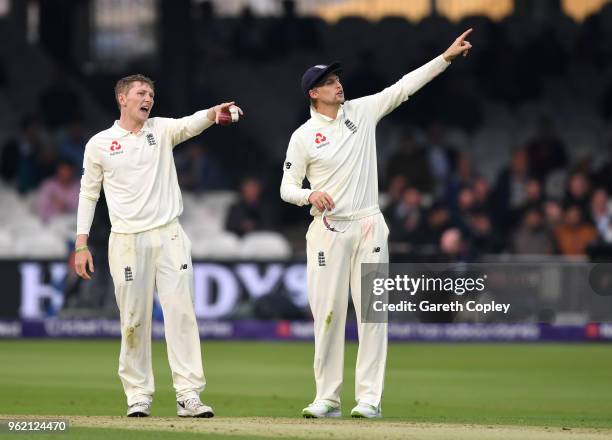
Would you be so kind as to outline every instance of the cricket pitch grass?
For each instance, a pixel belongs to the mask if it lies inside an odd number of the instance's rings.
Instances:
[[[15,340],[0,342],[0,420],[41,420],[50,418],[68,420],[71,425],[67,434],[19,433],[18,438],[114,439],[233,439],[268,439],[272,438],[353,440],[370,439],[612,439],[612,346],[599,344],[390,344],[382,420],[353,420],[348,417],[354,402],[354,366],[357,344],[347,344],[343,395],[343,419],[327,420],[301,419],[301,410],[314,396],[312,365],[313,345],[309,343],[205,342],[203,348],[208,385],[201,399],[216,410],[214,419],[181,419],[176,416],[173,390],[163,342],[156,342],[152,348],[156,385],[152,416],[143,420],[124,417],[126,406],[121,386],[116,373],[120,341],[96,340]],[[5,432],[0,432],[2,438],[17,438]]]

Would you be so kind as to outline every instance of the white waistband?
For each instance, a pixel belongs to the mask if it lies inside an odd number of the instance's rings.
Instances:
[[[367,208],[357,211],[355,211],[349,214],[336,215],[328,212],[325,217],[332,220],[341,221],[348,221],[357,220],[374,215],[380,213],[379,206],[375,206]],[[319,218],[322,216],[322,213],[317,213],[319,214],[314,217]]]

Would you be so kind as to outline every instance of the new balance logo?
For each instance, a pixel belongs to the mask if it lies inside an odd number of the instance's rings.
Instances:
[[[318,254],[318,263],[320,267],[326,266],[326,262],[324,252],[322,251],[321,250]]]
[[[285,167],[288,171],[291,168],[292,164],[291,162],[287,162],[285,163]]]
[[[179,269],[180,270],[186,270],[188,267],[188,265],[186,264],[182,264]]]
[[[358,128],[353,122],[348,119],[347,118],[344,122],[344,123],[350,131],[354,134],[358,129]]]
[[[146,139],[150,147],[151,146],[155,146],[156,144],[156,142],[153,134],[152,133],[148,133],[146,136]]]
[[[133,281],[133,276],[132,271],[130,266],[126,266],[124,270],[125,274],[125,281]]]
[[[373,252],[374,253],[379,253],[381,250],[381,248],[379,247],[374,247]]]

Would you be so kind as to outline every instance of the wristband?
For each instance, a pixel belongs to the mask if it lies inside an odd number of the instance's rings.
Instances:
[[[78,247],[75,248],[75,253],[77,253],[83,251],[88,250],[88,246],[86,245]]]

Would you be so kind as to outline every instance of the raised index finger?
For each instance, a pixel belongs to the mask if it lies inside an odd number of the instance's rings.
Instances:
[[[459,38],[460,40],[464,40],[473,30],[473,28],[470,28],[464,32]]]

